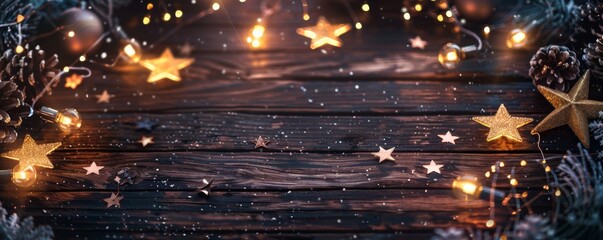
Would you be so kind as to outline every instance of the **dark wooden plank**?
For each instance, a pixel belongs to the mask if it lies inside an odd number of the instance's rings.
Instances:
[[[64,150],[75,151],[81,150],[92,151],[203,151],[207,150],[232,151],[254,151],[254,145],[249,142],[260,136],[268,138],[271,142],[267,151],[274,152],[327,152],[331,153],[374,152],[379,146],[388,147],[396,147],[397,152],[527,152],[538,152],[536,136],[529,134],[535,123],[531,123],[519,129],[524,142],[514,142],[504,138],[486,143],[486,136],[489,129],[471,120],[472,115],[375,116],[295,116],[272,114],[259,115],[253,114],[223,113],[150,114],[110,114],[85,114],[83,126],[80,130],[69,136],[56,129],[56,125],[46,124],[42,132],[34,119],[27,124],[33,124],[34,128],[22,127],[21,135],[28,133],[39,141],[62,141]],[[547,152],[565,152],[568,146],[575,146],[577,139],[568,127],[566,126],[542,133],[541,147]],[[158,122],[158,126],[152,133],[135,130],[135,122],[145,118]],[[445,133],[449,131],[460,137],[455,144],[443,143],[437,135]],[[142,136],[154,136],[154,143],[143,148],[139,141]],[[513,115],[541,119],[545,115],[521,114],[511,111]],[[498,106],[491,109],[487,114],[492,115]]]
[[[470,175],[477,177],[482,184],[490,185],[490,180],[483,175],[497,161],[504,161],[508,174],[514,166],[518,175],[518,181],[524,186],[541,186],[547,183],[542,166],[532,161],[539,159],[539,154],[468,154],[436,153],[395,153],[396,162],[385,162],[380,164],[370,153],[342,154],[265,153],[176,152],[122,153],[92,152],[81,152],[67,153],[57,152],[50,156],[56,168],[50,170],[40,169],[39,179],[35,186],[26,190],[43,192],[64,191],[94,191],[98,189],[116,189],[117,185],[114,181],[117,172],[126,167],[139,175],[134,185],[127,185],[123,190],[130,191],[193,191],[202,184],[202,179],[215,179],[214,191],[307,190],[380,189],[450,189],[453,180],[459,176]],[[99,174],[85,175],[84,167],[89,166],[93,161],[104,167]],[[442,166],[441,174],[435,173],[427,174],[423,165],[429,165],[431,159]],[[21,191],[11,184],[4,184],[1,188],[9,192]],[[559,161],[559,155],[548,155],[549,162],[554,167]],[[498,183],[499,187],[508,187],[508,181],[501,179]],[[528,160],[530,164],[524,167],[519,167],[520,160]],[[3,163],[8,167],[13,161]]]

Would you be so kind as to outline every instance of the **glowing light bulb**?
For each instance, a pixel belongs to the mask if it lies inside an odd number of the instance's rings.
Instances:
[[[447,43],[447,44],[443,46],[438,55],[438,60],[441,65],[449,69],[453,69],[457,67],[458,63],[462,60],[463,56],[463,53],[461,49],[458,45],[450,43]]]
[[[212,5],[212,9],[215,11],[219,10],[220,8],[220,4],[216,2],[217,3],[213,3]]]
[[[468,176],[464,176],[458,178],[452,182],[453,193],[459,198],[467,200],[472,199],[477,199],[482,191],[482,188],[475,177]]]
[[[304,14],[303,16],[303,20],[308,21],[310,18],[309,14]]]
[[[416,4],[415,6],[415,10],[418,12],[422,11],[422,5],[420,4]]]
[[[145,16],[143,19],[143,23],[144,25],[148,25],[149,24],[151,19],[150,18],[149,16]]]
[[[165,21],[169,21],[171,19],[171,15],[169,13],[165,13],[163,16],[163,20]]]
[[[75,36],[75,32],[73,31],[69,31],[67,35],[69,35],[67,36],[71,38]]]
[[[261,40],[263,37],[266,29],[263,25],[259,24],[257,24],[250,30],[250,34],[246,39],[249,44],[250,44],[252,48],[259,48],[261,45]],[[259,18],[258,22],[262,21]]]
[[[362,29],[362,24],[359,22],[358,21],[355,25],[355,28],[359,30]]]
[[[509,34],[507,38],[506,43],[507,47],[517,49],[526,46],[528,41],[526,33],[523,30],[519,29],[513,29]]]
[[[489,26],[485,26],[483,29],[484,34],[488,35],[491,31],[490,27]]]
[[[366,12],[368,12],[370,10],[370,6],[366,3],[362,5],[361,9]]]
[[[71,108],[67,108],[60,111],[47,107],[42,107],[38,112],[43,119],[49,122],[57,123],[60,129],[65,132],[70,132],[77,129],[81,127],[82,120],[79,114],[75,109]]]
[[[403,18],[406,20],[410,20],[411,16],[408,12],[407,12],[403,14]]]
[[[176,18],[178,18],[182,17],[183,13],[181,10],[176,10],[174,15],[175,15]]]
[[[24,49],[21,45],[19,45],[15,48],[15,52],[17,53],[21,53],[25,50]]]
[[[11,181],[16,185],[20,187],[28,187],[34,184],[37,177],[37,175],[36,171],[34,167],[30,165],[23,166],[19,163],[14,169],[13,167]]]

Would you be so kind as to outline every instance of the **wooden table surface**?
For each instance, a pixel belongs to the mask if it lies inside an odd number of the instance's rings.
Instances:
[[[309,40],[294,33],[297,27],[313,25],[319,15],[325,15],[333,22],[352,22],[336,0],[319,8],[311,1],[311,20],[302,21],[300,3],[284,1],[282,10],[269,20],[263,49],[251,50],[242,40],[260,13],[258,1],[223,1],[221,10],[180,30],[164,42],[145,48],[145,56],[152,59],[167,47],[181,57],[177,48],[188,41],[193,47],[194,64],[182,71],[184,81],[176,83],[166,80],[153,84],[146,83],[147,70],[133,65],[127,72],[98,69],[75,90],[59,86],[44,104],[58,108],[73,107],[82,112],[84,124],[77,133],[66,135],[36,119],[29,120],[19,135],[29,133],[39,142],[61,141],[63,145],[50,156],[56,169],[41,171],[37,184],[27,190],[5,183],[0,198],[4,207],[23,216],[34,216],[36,223],[53,226],[57,239],[143,238],[148,239],[299,239],[425,239],[431,236],[434,228],[457,226],[484,227],[489,213],[488,201],[463,201],[452,196],[451,183],[457,176],[474,175],[486,184],[484,174],[498,159],[513,165],[524,159],[538,159],[537,138],[528,133],[552,108],[536,90],[527,76],[528,61],[533,51],[511,51],[501,47],[504,31],[492,33],[489,38],[494,54],[466,61],[456,70],[444,70],[436,60],[438,49],[447,41],[471,43],[470,39],[430,20],[407,22],[401,21],[399,11],[383,11],[376,2],[371,11],[360,15],[365,24],[362,30],[353,30],[342,36],[343,47],[309,50]],[[524,142],[485,141],[488,129],[469,119],[473,116],[493,115],[503,102],[512,115],[535,118],[535,122],[519,129]],[[578,142],[568,127],[542,133],[541,145],[547,156],[560,155]],[[103,200],[116,190],[115,175],[124,166],[140,172],[137,184],[121,186],[121,208],[108,208]],[[122,22],[138,40],[150,43],[170,29],[168,22],[151,27]],[[539,189],[545,181],[540,166],[528,165],[520,181],[528,189]],[[379,163],[372,155],[380,147],[395,147],[395,161]],[[135,122],[147,118],[159,123],[152,132],[135,130]],[[210,197],[205,197],[196,192],[203,179],[215,179]],[[408,39],[418,35],[429,41],[425,50],[408,48]],[[460,137],[455,145],[442,143],[438,135],[449,131]],[[99,175],[86,175],[82,168],[90,165],[92,161],[104,166]],[[271,141],[268,149],[258,150],[249,142],[260,136]],[[426,174],[425,167],[431,160],[444,165],[440,173]],[[105,90],[116,96],[108,103],[97,103],[95,95]],[[143,136],[154,136],[154,143],[143,148],[138,141]],[[510,213],[505,209],[497,209],[497,221],[504,222]],[[595,99],[601,95],[598,84],[591,91]],[[138,11],[131,17],[137,21],[144,12]],[[10,167],[15,162],[6,160],[2,163]]]

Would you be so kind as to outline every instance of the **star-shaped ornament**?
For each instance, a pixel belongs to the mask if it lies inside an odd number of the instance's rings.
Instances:
[[[427,42],[421,39],[420,36],[416,36],[415,38],[409,38],[410,44],[411,42],[411,47],[414,48],[424,49],[427,44]]]
[[[213,182],[214,179],[209,180],[203,179],[202,181],[203,185],[202,186],[197,188],[196,191],[205,195],[205,196],[209,196],[209,194],[210,194]]]
[[[87,175],[94,173],[98,175],[99,175],[99,170],[104,168],[104,166],[97,166],[95,162],[94,162],[88,167],[83,167],[83,169],[85,169],[87,171],[86,174]]]
[[[116,97],[113,95],[109,94],[107,90],[104,90],[101,95],[96,95],[97,101],[97,103],[109,103],[111,98]]]
[[[321,16],[315,26],[311,27],[298,28],[297,33],[303,36],[307,37],[311,39],[311,43],[310,48],[315,49],[320,47],[326,44],[331,45],[337,47],[341,47],[342,42],[339,36],[347,32],[351,29],[351,24],[331,24],[327,21],[325,17]]]
[[[267,145],[268,144],[271,142],[268,140],[263,139],[260,135],[256,140],[250,142],[255,144],[255,149],[263,147],[264,148],[268,148]]]
[[[151,71],[147,81],[151,83],[156,82],[165,78],[169,79],[176,82],[181,81],[179,70],[180,70],[188,66],[194,62],[194,58],[174,58],[173,54],[169,48],[166,48],[160,57],[155,59],[149,59],[141,61],[141,65]]]
[[[149,144],[150,144],[154,143],[153,138],[154,137],[149,137],[143,136],[142,135],[141,140],[137,141],[142,144],[143,147],[145,147]]]
[[[441,174],[440,169],[440,168],[444,166],[445,165],[438,165],[434,162],[436,161],[431,160],[430,164],[428,165],[423,165],[423,167],[427,169],[427,174],[432,173],[430,172],[435,172]]]
[[[491,141],[499,138],[504,137],[515,141],[522,142],[522,139],[519,133],[518,128],[527,124],[533,121],[533,118],[518,117],[514,117],[509,114],[504,104],[501,104],[495,116],[483,116],[473,117],[472,120],[477,122],[485,126],[490,128],[490,130],[487,137],[487,141]]]
[[[53,168],[53,165],[47,156],[49,154],[60,146],[61,146],[61,142],[42,144],[38,144],[32,139],[30,135],[25,135],[24,141],[21,147],[17,149],[4,153],[0,156],[10,159],[19,161],[19,164],[24,167],[29,166],[37,166],[47,168]]]
[[[587,70],[572,88],[568,94],[557,90],[547,88],[542,86],[538,86],[539,92],[552,104],[555,109],[538,124],[530,133],[534,134],[564,125],[568,125],[586,148],[590,146],[589,124],[588,119],[597,117],[599,112],[603,110],[603,102],[591,100],[588,99],[589,89],[590,70]]]
[[[395,147],[393,147],[389,149],[385,149],[380,146],[379,148],[379,152],[375,152],[371,153],[376,157],[379,158],[379,163],[380,163],[387,160],[394,161],[396,160],[390,155],[394,152]]]
[[[116,207],[120,207],[120,202],[124,197],[117,195],[119,194],[111,193],[111,196],[108,198],[103,199],[107,204],[107,208],[108,208],[115,205]]]
[[[71,74],[70,76],[66,78],[65,88],[68,88],[75,89],[82,83],[83,79],[83,78],[81,75],[77,74]]]
[[[448,132],[444,135],[437,135],[443,140],[440,142],[445,143],[450,143],[455,144],[455,140],[459,139],[459,137],[455,136],[452,135],[450,131],[446,131]]]
[[[157,123],[147,118],[144,119],[136,122],[136,130],[141,130],[152,131],[153,129],[157,124]]]

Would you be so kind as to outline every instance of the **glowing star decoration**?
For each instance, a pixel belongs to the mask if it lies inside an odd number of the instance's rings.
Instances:
[[[538,124],[530,133],[534,134],[564,125],[568,125],[587,149],[590,145],[589,125],[588,118],[592,118],[597,117],[599,112],[603,110],[603,102],[591,100],[588,100],[590,71],[588,69],[581,77],[573,87],[568,94],[560,91],[538,86],[540,93],[552,104],[555,109]]]
[[[432,173],[430,172],[435,172],[441,174],[440,168],[444,166],[445,165],[438,165],[434,162],[436,161],[431,160],[431,161],[429,165],[423,165],[423,167],[427,169],[427,174]]]
[[[83,79],[83,78],[81,75],[77,74],[73,74],[66,78],[65,88],[68,88],[75,89],[82,83]]]
[[[116,207],[120,207],[120,202],[124,197],[118,195],[120,194],[111,193],[111,196],[108,198],[103,199],[107,204],[107,208],[108,208],[115,205]]]
[[[60,146],[62,145],[58,141],[57,143],[37,144],[31,137],[30,135],[25,135],[23,145],[19,148],[2,154],[1,156],[10,159],[19,161],[19,165],[24,166],[37,166],[47,168],[53,168],[53,165],[47,156],[49,154]]]
[[[94,173],[98,175],[100,174],[99,171],[100,170],[104,168],[104,166],[97,166],[95,162],[94,162],[88,167],[83,167],[83,169],[85,169],[87,171],[86,174],[87,175]]]
[[[268,144],[271,142],[269,141],[264,140],[260,135],[256,140],[251,141],[251,143],[254,143],[255,145],[255,149],[263,147],[264,148],[268,148],[267,145]]]
[[[325,18],[321,16],[318,20],[317,24],[312,27],[298,28],[297,33],[308,38],[312,39],[310,47],[311,49],[315,49],[320,47],[326,44],[331,45],[337,47],[341,47],[342,42],[339,36],[347,32],[351,29],[351,24],[330,24]]]
[[[375,157],[379,158],[379,163],[380,163],[387,160],[394,161],[396,160],[390,155],[394,152],[395,147],[386,150],[380,146],[379,148],[379,152],[376,152],[372,153]]]
[[[459,139],[459,137],[455,136],[452,135],[450,131],[446,131],[448,132],[444,135],[437,135],[443,140],[440,142],[445,143],[450,143],[455,144],[455,140]]]
[[[115,97],[115,95],[113,95],[109,94],[107,90],[104,90],[102,94],[98,95],[96,95],[97,101],[97,103],[109,103],[111,98]]]
[[[411,42],[411,47],[414,48],[424,49],[427,44],[427,42],[421,39],[420,36],[416,36],[415,38],[409,38],[410,44]]]
[[[137,142],[141,143],[143,147],[145,147],[149,144],[155,143],[153,141],[153,137],[150,137],[142,136],[141,140],[140,140]]]
[[[150,83],[159,81],[166,78],[176,82],[181,81],[179,70],[180,70],[188,66],[194,62],[194,59],[190,58],[174,58],[173,54],[168,47],[162,54],[159,58],[154,59],[150,59],[141,61],[141,65],[151,71],[147,81]]]
[[[472,120],[477,122],[485,126],[490,128],[490,130],[487,137],[487,141],[491,141],[499,138],[504,137],[515,141],[522,142],[522,139],[517,128],[525,125],[533,121],[533,118],[516,117],[512,117],[508,112],[504,104],[501,104],[495,116],[485,116],[473,117]]]

